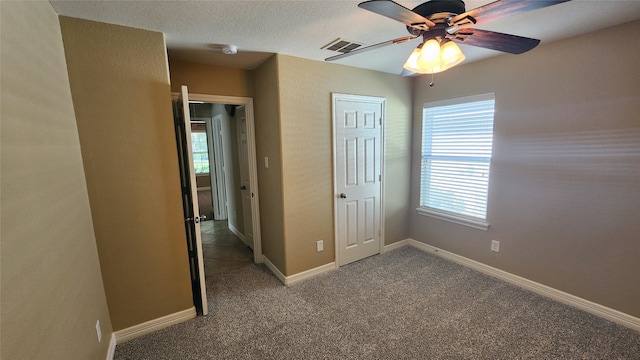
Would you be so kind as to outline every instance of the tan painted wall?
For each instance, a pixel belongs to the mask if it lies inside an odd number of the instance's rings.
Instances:
[[[178,164],[173,123],[167,61],[163,34],[125,27],[65,17],[61,17],[62,31],[89,195],[96,237],[109,308],[114,329],[119,330],[193,307],[180,188]]]
[[[276,54],[252,72],[192,63],[170,62],[172,88],[175,92],[181,84],[187,84],[191,93],[254,97],[255,104],[256,146],[260,203],[263,254],[287,276],[332,262],[335,254],[333,228],[333,194],[331,119],[331,92],[387,97],[387,122],[385,126],[386,177],[385,182],[385,209],[386,215],[385,240],[388,245],[408,237],[411,106],[411,80],[397,76]],[[325,251],[317,254],[314,243],[319,239],[325,240]],[[269,169],[264,168],[264,157],[269,157]],[[253,85],[243,85],[249,79],[253,79]],[[314,134],[310,140],[308,134]]]
[[[0,3],[1,45],[1,165],[1,272],[1,359],[105,359],[112,331],[100,269],[70,89],[58,16],[48,2],[4,2]],[[98,344],[95,327],[97,319],[101,322],[102,342]]]
[[[458,67],[437,76],[435,88],[428,88],[428,78],[418,79],[415,86],[412,209],[418,207],[421,107],[427,101],[495,91],[496,95],[495,133],[488,208],[489,231],[480,231],[411,213],[411,236],[415,239],[635,316],[640,316],[640,289],[638,278],[640,271],[640,87],[640,43],[618,35],[640,33],[640,20],[606,30],[541,46],[528,53],[517,56],[506,55]],[[500,240],[500,253],[492,253],[489,246],[492,239]]]
[[[331,92],[386,97],[385,150],[384,204],[385,208],[385,243],[390,244],[408,237],[411,109],[411,79],[389,74],[281,55],[277,55],[280,95],[282,158],[286,259],[285,275],[290,275],[335,261],[333,202],[333,151],[331,103]],[[324,240],[324,252],[316,252],[316,240]]]
[[[260,203],[260,216],[262,247],[263,255],[283,272],[285,268],[285,258],[282,175],[281,145],[279,95],[277,57],[273,56],[254,71],[254,86],[256,95],[254,100],[256,154]],[[269,157],[269,168],[264,167],[264,157]]]
[[[190,93],[200,94],[248,97],[253,97],[253,82],[252,71],[247,70],[230,68],[187,62],[174,61],[170,60],[171,88],[173,92],[179,92],[182,85],[187,85]]]

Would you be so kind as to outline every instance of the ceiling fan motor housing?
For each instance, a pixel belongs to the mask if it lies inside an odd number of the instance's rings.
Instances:
[[[428,19],[432,15],[438,13],[452,13],[457,15],[465,12],[465,5],[464,1],[460,0],[431,0],[419,5],[415,7],[412,11]]]
[[[436,23],[436,26],[428,31],[439,30],[443,31],[448,26],[447,21],[450,18],[454,16],[465,12],[465,3],[461,0],[431,0],[415,7],[412,11]],[[415,36],[422,35],[423,31],[413,27],[407,26],[409,33]]]

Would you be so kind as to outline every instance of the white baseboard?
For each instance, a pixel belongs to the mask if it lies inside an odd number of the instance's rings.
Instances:
[[[272,262],[263,254],[263,262],[267,267],[276,277],[279,281],[285,285],[286,285],[286,278]]]
[[[235,235],[239,238],[242,239],[240,240],[246,244],[246,239],[244,234],[243,234],[236,228],[232,224],[228,223],[228,229]]]
[[[416,248],[473,269],[517,286],[554,300],[579,309],[635,330],[640,332],[640,318],[635,317],[627,314],[570,294],[490,266],[412,239],[406,239],[396,243],[389,245],[389,250],[385,247],[385,251],[388,251],[399,248],[403,246],[412,246]]]
[[[323,273],[337,269],[336,268],[336,263],[334,262],[330,263],[308,270],[292,275],[286,276],[280,272],[278,268],[265,256],[263,255],[264,264],[269,268],[276,277],[286,286],[311,278]]]
[[[194,306],[190,308],[173,314],[171,314],[124,329],[114,332],[115,339],[115,343],[118,344],[150,333],[185,321],[190,320],[196,317],[196,311]]]
[[[409,240],[411,239],[406,239],[387,245],[385,245],[383,249],[383,253],[387,253],[386,252],[395,250],[410,245]]]
[[[116,338],[115,333],[112,333],[111,338],[110,336],[110,341],[107,355],[106,360],[113,360],[115,355],[116,342]]]
[[[308,279],[327,272],[332,271],[336,269],[336,264],[337,263],[333,262],[308,270],[289,276],[285,277],[285,285],[290,285],[300,281]]]

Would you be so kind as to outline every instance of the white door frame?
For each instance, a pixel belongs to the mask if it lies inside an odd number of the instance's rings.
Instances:
[[[200,101],[207,103],[214,103],[236,105],[244,105],[246,110],[249,159],[249,176],[250,184],[253,195],[251,205],[253,227],[254,245],[253,251],[255,263],[263,263],[263,258],[261,242],[259,202],[257,168],[255,142],[255,127],[254,120],[253,99],[248,97],[240,97],[216,95],[200,94],[188,93],[189,100]],[[174,93],[176,97],[178,93]]]
[[[380,129],[381,134],[380,163],[380,173],[381,177],[380,182],[380,230],[379,253],[383,253],[385,241],[385,213],[384,200],[385,188],[384,184],[385,176],[385,129],[384,125],[386,120],[386,98],[360,95],[356,95],[336,93],[332,93],[332,105],[331,109],[332,117],[332,131],[333,153],[333,171],[334,217],[335,257],[336,268],[340,267],[339,259],[340,251],[338,224],[338,209],[339,203],[336,174],[337,159],[336,124],[337,119],[335,114],[336,102],[339,100],[362,101],[378,101],[382,103],[382,121]]]

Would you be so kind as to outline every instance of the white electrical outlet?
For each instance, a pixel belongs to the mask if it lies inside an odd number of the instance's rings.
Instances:
[[[317,246],[317,252],[319,252],[323,251],[323,240],[318,240],[316,244]]]
[[[100,321],[98,319],[96,325],[96,331],[99,344],[101,341],[102,334],[101,333]]]
[[[491,243],[491,250],[495,252],[499,252],[500,242],[496,240],[492,240]]]

